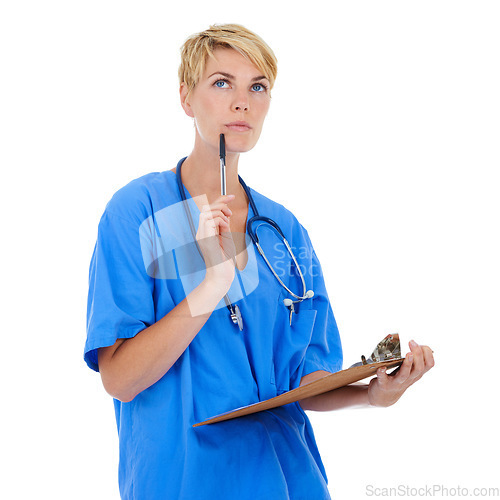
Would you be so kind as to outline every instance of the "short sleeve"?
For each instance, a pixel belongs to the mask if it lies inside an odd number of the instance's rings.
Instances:
[[[136,224],[106,210],[99,223],[97,240],[90,264],[87,312],[87,337],[84,350],[84,359],[91,369],[98,371],[97,348],[111,346],[120,338],[130,338],[155,322],[155,310],[153,297],[154,281],[146,272],[141,252],[139,228]]]
[[[303,376],[318,370],[324,370],[333,373],[342,369],[343,355],[340,336],[329,298],[326,289],[324,278],[319,260],[311,244],[312,257],[311,260],[310,272],[312,276],[314,296],[312,300],[312,308],[317,311],[312,334],[310,342],[305,355],[305,362],[303,372]]]

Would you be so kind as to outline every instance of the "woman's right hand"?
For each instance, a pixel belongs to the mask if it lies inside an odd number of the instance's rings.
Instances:
[[[198,230],[196,236],[197,242],[201,249],[206,266],[206,275],[205,279],[222,292],[227,293],[235,276],[235,263],[236,251],[230,229],[230,218],[232,211],[228,208],[227,204],[234,199],[234,195],[222,195],[212,204],[203,206],[200,214]]]

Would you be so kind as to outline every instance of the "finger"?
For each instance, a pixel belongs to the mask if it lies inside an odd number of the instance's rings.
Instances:
[[[223,202],[224,203],[228,203],[236,198],[234,194],[225,194],[227,195],[222,195],[215,200],[215,203]]]
[[[233,213],[231,209],[225,205],[221,208],[221,210],[226,216],[230,217]]]
[[[408,379],[410,375],[413,363],[413,355],[411,352],[406,355],[404,360],[398,372],[394,377],[394,380],[401,384],[405,383]]]
[[[216,229],[227,232],[229,229],[230,231],[230,225],[229,221],[225,218],[219,216],[212,219],[215,224]]]
[[[229,217],[220,210],[215,211],[209,212],[212,218],[214,219],[218,218],[222,218],[224,220],[229,223]]]
[[[412,339],[409,343],[410,349],[413,355],[413,364],[412,371],[411,375],[417,377],[421,376],[423,374],[425,365],[422,349],[420,345],[413,340]]]
[[[229,221],[219,216],[209,220],[214,224],[215,231],[216,231],[219,235],[220,231],[225,230],[229,228]]]
[[[234,198],[234,195],[232,199],[230,197],[226,195],[220,197],[210,204],[208,205],[213,209],[220,209],[224,207],[225,210],[227,210],[232,213],[227,204],[231,202]]]
[[[199,215],[203,215],[204,216],[206,220],[214,219],[218,217],[222,217],[224,219],[228,222],[229,222],[229,217],[221,210],[212,210],[208,209],[206,210]]]
[[[230,210],[226,203],[222,202],[213,202],[215,203],[202,205],[202,209],[205,210],[219,210],[223,208],[227,208],[228,211],[232,213],[231,208]]]
[[[230,219],[229,215],[223,212],[225,211],[222,210],[220,210],[215,214],[221,217],[229,223]]]
[[[200,213],[199,230],[203,232],[207,230],[208,229],[210,230],[215,229],[215,224],[212,216],[210,212]]]
[[[222,195],[217,198],[211,203],[209,204],[212,205],[227,204],[234,200],[235,196],[233,195]]]
[[[230,223],[229,221],[225,221],[225,224],[221,224],[219,227],[219,233],[220,235],[229,233],[230,234],[231,234]]]
[[[214,209],[209,209],[204,212],[205,213],[209,214],[213,217],[224,217],[228,221],[230,216],[231,218],[232,212],[226,207],[227,208],[222,207],[224,208]]]
[[[425,370],[426,371],[430,370],[434,365],[435,363],[433,355],[433,352],[430,347],[426,346],[421,346],[422,348],[424,358]]]
[[[224,215],[226,217],[230,217],[232,214],[232,212],[227,206],[223,205],[215,207],[212,205],[208,206],[204,206],[203,209],[203,213],[208,213],[212,214],[212,216],[220,215]]]

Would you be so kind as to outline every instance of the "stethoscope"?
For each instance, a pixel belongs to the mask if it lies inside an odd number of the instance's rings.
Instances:
[[[241,177],[237,176],[244,190],[255,215],[247,222],[247,231],[251,239],[270,270],[280,284],[295,300],[288,298],[283,300],[284,305],[290,310],[290,326],[292,323],[292,316],[295,311],[294,305],[314,296],[313,290],[307,290],[303,274],[292,250],[282,231],[277,223],[268,217],[260,216],[252,196],[249,189]],[[294,264],[300,278],[303,289],[302,295],[295,294],[288,288],[275,271],[266,256],[260,244],[257,232],[264,225],[268,225],[274,232],[278,238],[282,240]],[[230,317],[233,323],[238,325],[239,329],[243,331],[243,319],[238,305],[232,304],[227,293],[224,297],[225,303],[230,313]],[[224,135],[220,133],[221,194],[226,194],[225,189],[226,185],[225,166],[225,150]],[[186,197],[181,175],[181,167],[186,157],[178,162],[176,169],[177,183],[182,200],[186,203]],[[196,233],[191,214],[184,202],[184,209],[188,219],[193,237],[201,257],[203,258],[201,251],[196,239]]]

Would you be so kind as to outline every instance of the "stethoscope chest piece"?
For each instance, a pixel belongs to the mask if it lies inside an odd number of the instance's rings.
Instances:
[[[243,321],[240,309],[239,309],[238,305],[234,304],[232,306],[232,311],[230,308],[230,316],[233,323],[238,325],[240,331],[243,331]]]

